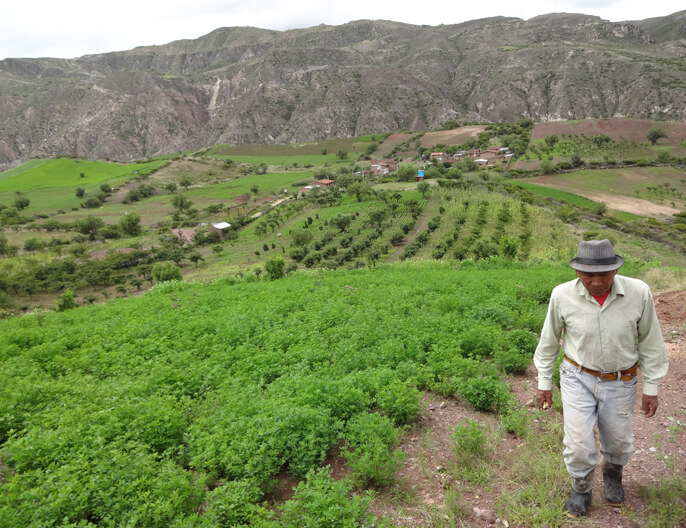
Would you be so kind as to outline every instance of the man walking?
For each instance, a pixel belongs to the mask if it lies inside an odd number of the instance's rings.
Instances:
[[[572,489],[565,507],[565,514],[573,518],[586,515],[590,503],[597,457],[594,429],[597,422],[601,453],[605,497],[612,506],[620,506],[624,500],[622,481],[623,468],[633,451],[632,420],[637,390],[637,370],[642,372],[642,396],[641,409],[646,417],[654,416],[658,406],[657,388],[659,379],[667,373],[668,363],[665,348],[650,289],[644,282],[616,274],[625,260],[615,253],[609,240],[580,242],[576,258],[570,260],[570,266],[576,271],[577,279],[558,285],[552,292],[547,314],[539,343],[534,355],[534,363],[538,371],[538,406],[544,409],[552,407],[552,376],[563,336],[564,358],[560,366],[560,386],[564,418],[564,460],[572,481]]]

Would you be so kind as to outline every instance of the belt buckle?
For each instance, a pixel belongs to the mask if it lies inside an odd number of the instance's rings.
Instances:
[[[613,372],[601,372],[601,379],[608,381],[613,381],[620,380],[622,375],[620,371],[617,371]]]

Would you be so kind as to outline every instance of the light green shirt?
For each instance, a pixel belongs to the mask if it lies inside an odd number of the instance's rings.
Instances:
[[[559,351],[560,339],[563,335],[563,350],[568,357],[584,367],[603,372],[614,372],[630,368],[638,361],[643,378],[643,394],[657,396],[658,380],[667,373],[668,363],[666,352],[651,292],[647,284],[637,279],[616,275],[609,294],[602,307],[590,294],[578,278],[564,283],[553,289],[540,340],[534,355],[534,363],[538,371],[538,389],[551,390],[552,377]]]

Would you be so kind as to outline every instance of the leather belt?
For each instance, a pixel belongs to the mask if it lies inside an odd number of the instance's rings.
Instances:
[[[618,380],[625,381],[629,381],[636,377],[638,370],[638,362],[628,369],[610,373],[605,373],[585,367],[581,366],[576,362],[571,359],[565,354],[564,359],[574,366],[580,368],[582,371],[606,381]]]

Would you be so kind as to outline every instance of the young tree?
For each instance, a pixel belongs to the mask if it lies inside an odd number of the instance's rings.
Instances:
[[[167,190],[170,194],[174,194],[176,192],[177,188],[177,184],[173,182],[170,182],[164,186],[164,189]]]
[[[429,183],[425,182],[421,182],[417,184],[417,189],[421,194],[425,199],[430,190],[430,186]]]
[[[192,181],[187,177],[182,177],[182,178],[179,182],[179,183],[185,190],[189,190],[188,189],[192,183]]]
[[[285,260],[281,257],[276,257],[268,260],[265,264],[265,269],[267,276],[270,280],[275,280],[283,278],[285,273]]]
[[[25,251],[35,253],[35,251],[40,249],[43,247],[43,243],[38,239],[36,238],[30,238],[24,241],[24,249]]]
[[[100,218],[91,216],[89,216],[76,220],[74,224],[75,229],[80,233],[88,236],[91,241],[96,239],[95,238],[98,230],[105,225],[104,221]]]
[[[190,209],[192,205],[192,201],[191,201],[182,194],[177,194],[172,197],[171,203],[181,214],[186,210]]]
[[[118,223],[118,226],[121,232],[127,235],[133,236],[137,236],[141,233],[140,216],[136,213],[129,213],[121,217]]]
[[[665,132],[662,128],[658,127],[653,127],[648,130],[646,137],[652,145],[656,145],[660,138],[666,138],[667,136]]]
[[[204,261],[204,259],[201,254],[197,252],[194,252],[189,255],[188,259],[194,263],[197,269],[200,260]]]
[[[250,189],[251,192],[255,195],[257,195],[259,191],[259,188],[257,184],[253,184]]]
[[[339,213],[333,217],[329,220],[329,224],[339,229],[341,233],[345,231],[354,218],[350,215],[346,215]]]
[[[62,295],[60,295],[56,302],[56,311],[64,311],[68,309],[76,308],[76,303],[74,299],[74,292],[70,289],[66,289]]]
[[[362,198],[372,192],[368,185],[361,183],[354,183],[348,187],[346,191],[347,193],[355,195],[358,202],[361,202]]]
[[[551,149],[555,147],[559,140],[558,136],[554,134],[551,135],[547,136],[546,135],[545,141],[546,143]]]
[[[13,206],[20,211],[24,209],[30,205],[30,200],[24,196],[20,196],[14,200]]]
[[[85,195],[85,189],[81,187],[77,187],[75,193],[76,197],[81,198]]]

